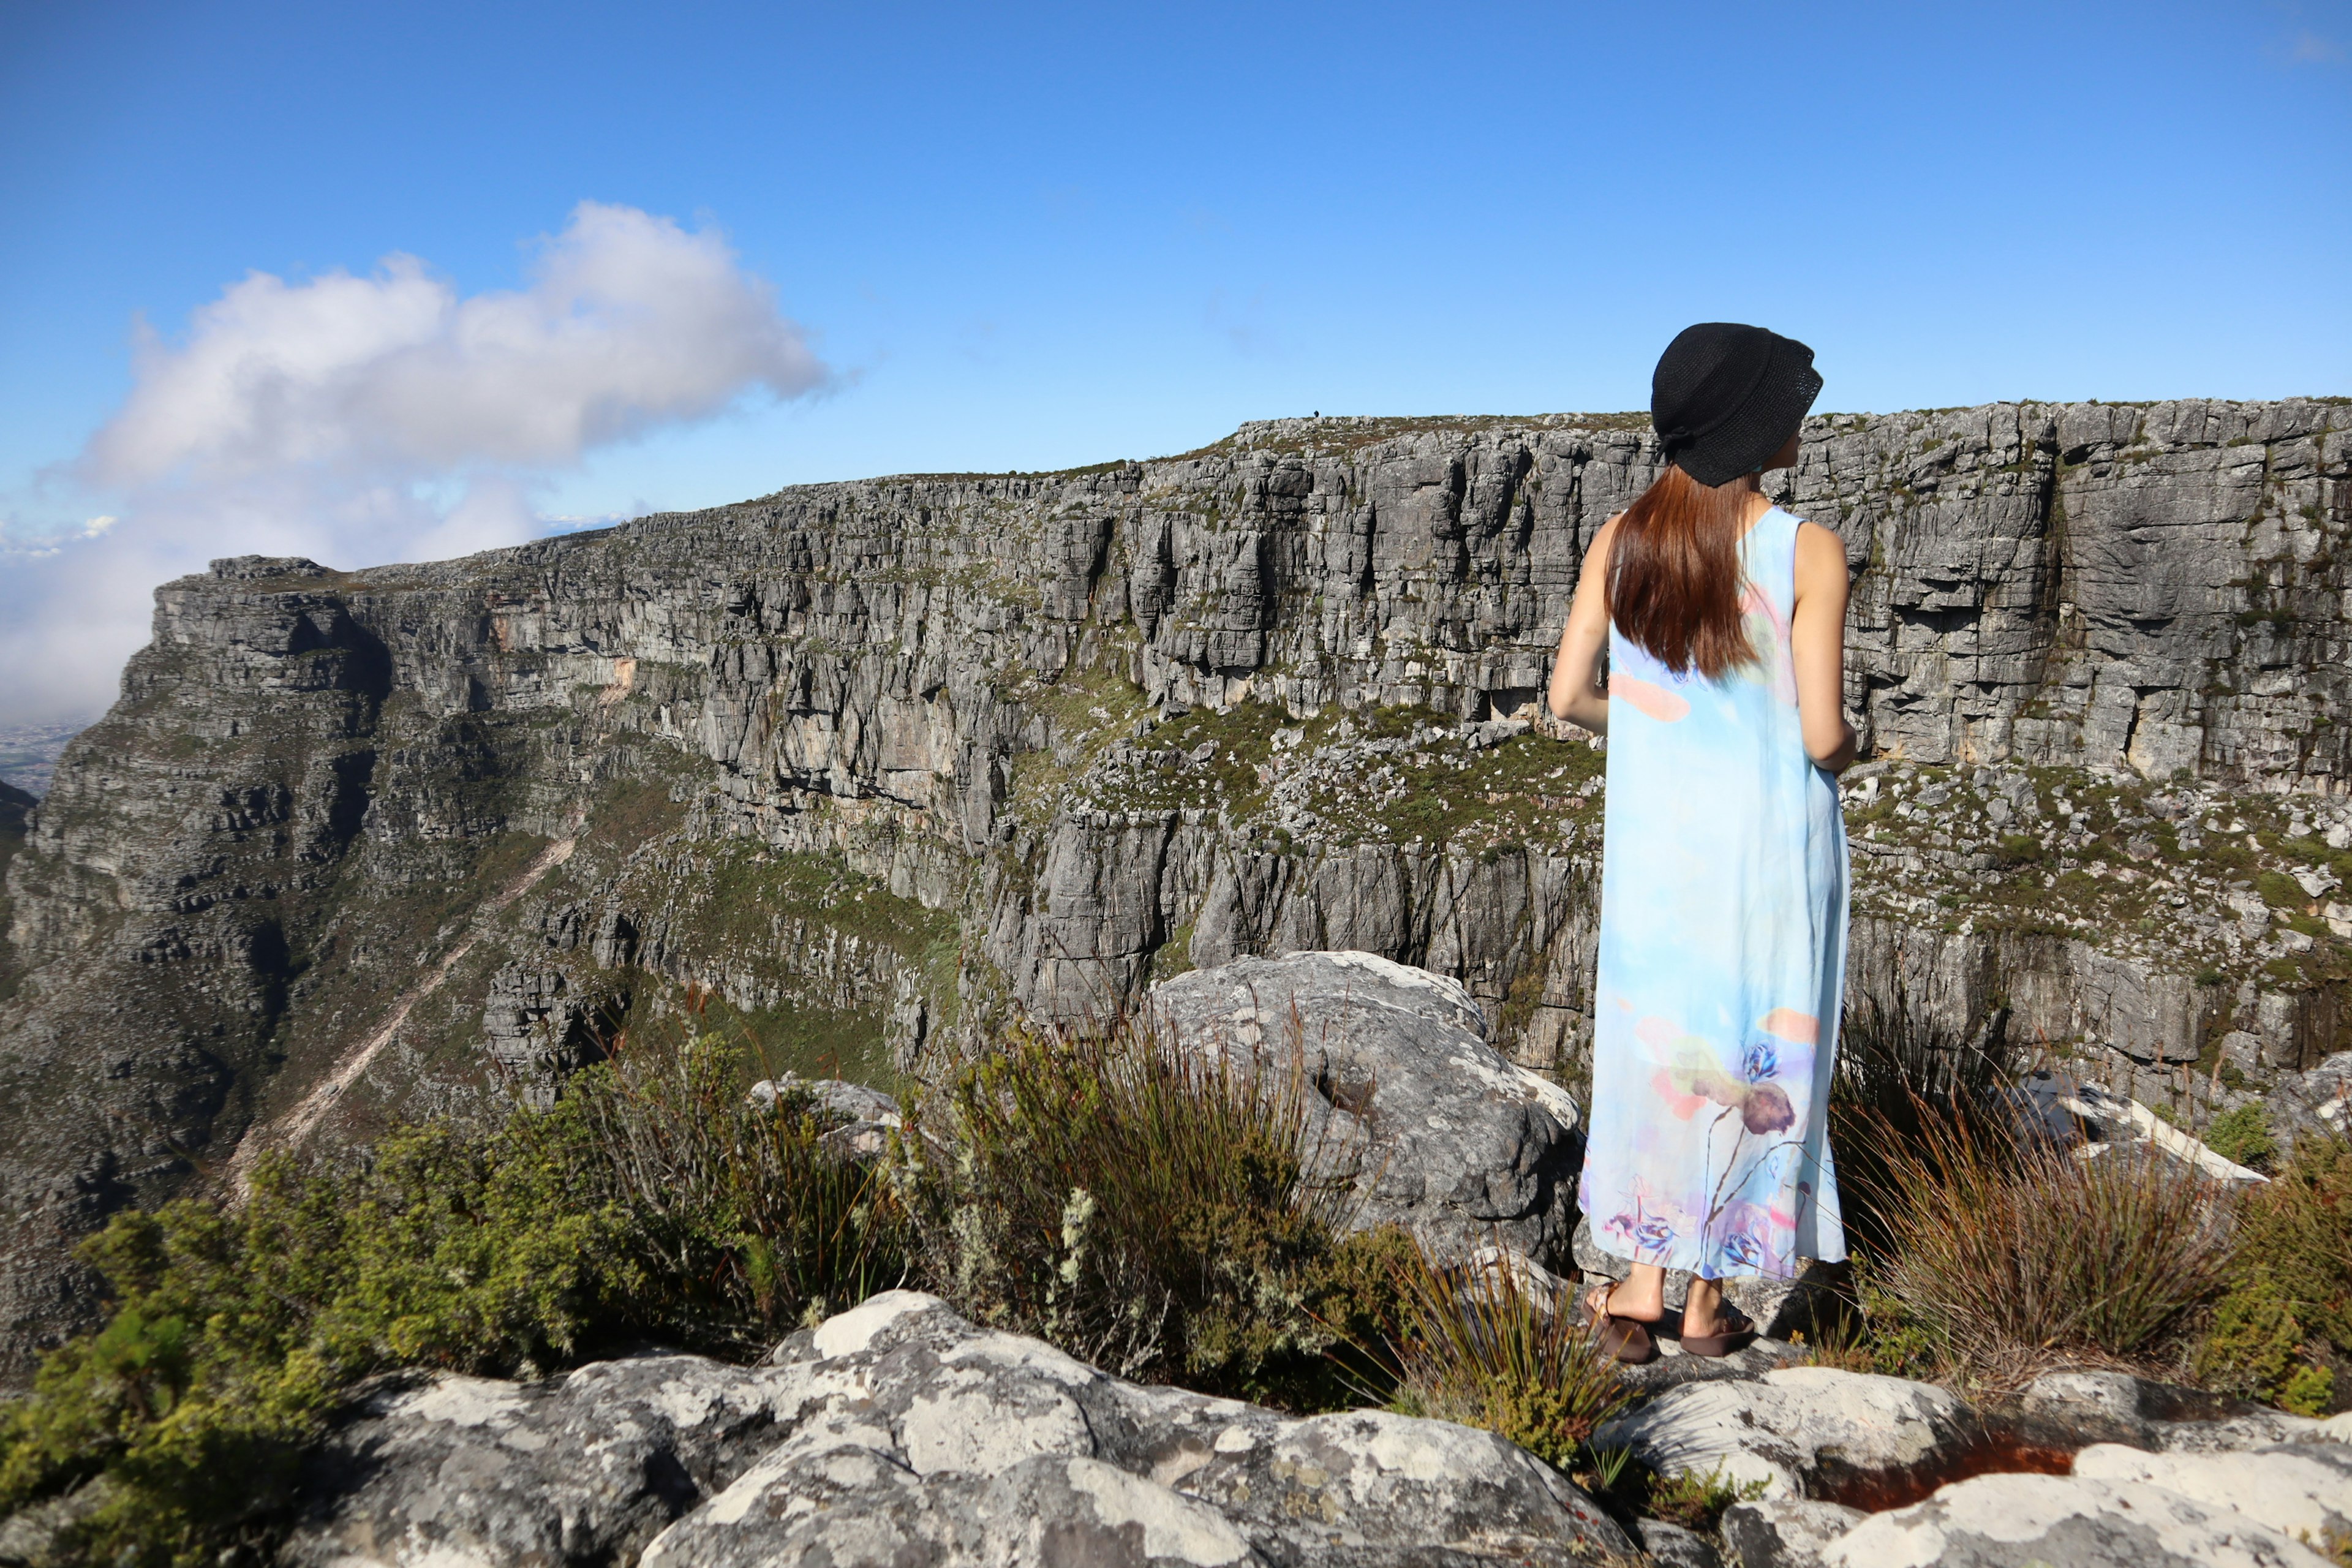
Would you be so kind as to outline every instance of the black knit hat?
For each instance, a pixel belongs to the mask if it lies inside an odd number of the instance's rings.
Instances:
[[[1759,327],[1712,321],[1685,328],[1668,346],[1653,374],[1653,425],[1664,445],[1665,458],[1702,484],[1717,486],[1762,468],[1797,428],[1823,385],[1809,346]]]

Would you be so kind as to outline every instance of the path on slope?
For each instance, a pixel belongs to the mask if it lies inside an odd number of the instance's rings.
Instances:
[[[398,1034],[416,1007],[433,996],[486,934],[491,922],[573,854],[586,816],[587,804],[581,800],[567,813],[558,835],[509,882],[478,905],[460,938],[424,976],[396,997],[382,1022],[331,1072],[273,1122],[248,1131],[236,1147],[228,1168],[234,1188],[240,1196],[249,1191],[251,1173],[262,1155],[274,1150],[299,1148]],[[634,682],[635,658],[614,658],[613,679],[599,695],[599,709],[608,709],[627,693]],[[608,728],[583,777],[593,777],[594,763],[610,745],[614,731]]]

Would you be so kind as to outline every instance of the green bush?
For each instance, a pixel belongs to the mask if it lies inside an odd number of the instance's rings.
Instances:
[[[906,1142],[923,1163],[911,1184],[935,1287],[977,1321],[1042,1337],[1111,1372],[1299,1408],[1343,1404],[1374,1366],[1349,1348],[1375,1343],[1392,1311],[1391,1266],[1410,1242],[1393,1235],[1348,1235],[1355,1173],[1321,1160],[1310,1143],[1303,1079],[1297,1068],[1243,1067],[1213,1053],[1194,1053],[1130,1021],[1107,1028],[1060,1030],[1016,1025],[992,1042],[992,1052],[916,1101]]]
[[[2314,1136],[2302,1139],[2271,1180],[2250,1194],[2241,1212],[2239,1243],[2229,1282],[2198,1353],[2197,1371],[2210,1384],[2318,1414],[2334,1401],[2334,1377],[2323,1358],[2352,1363],[2352,1141]]]
[[[505,1373],[571,1362],[616,1342],[649,1337],[724,1352],[766,1345],[779,1328],[899,1275],[905,1219],[884,1176],[831,1157],[806,1102],[752,1107],[734,1086],[732,1054],[708,1037],[641,1050],[576,1078],[553,1110],[519,1112],[493,1132],[470,1136],[444,1124],[395,1131],[351,1169],[264,1159],[241,1205],[193,1199],[117,1218],[83,1247],[116,1302],[106,1327],[52,1353],[0,1428],[0,1512],[98,1480],[98,1501],[63,1542],[68,1555],[126,1568],[208,1563],[231,1545],[265,1540],[286,1500],[298,1455],[352,1380],[394,1365]]]
[[[2259,1102],[2242,1106],[2214,1118],[2204,1131],[2203,1140],[2207,1146],[2226,1159],[2251,1169],[2267,1170],[2278,1152],[2265,1109]]]

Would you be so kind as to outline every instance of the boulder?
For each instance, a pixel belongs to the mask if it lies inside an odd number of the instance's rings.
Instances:
[[[1817,1560],[1826,1568],[2027,1568],[2032,1564],[2063,1564],[2070,1568],[2325,1568],[2326,1560],[2310,1546],[2225,1504],[2203,1501],[2166,1486],[2082,1476],[1988,1474],[1943,1488],[1923,1503],[1867,1518],[1824,1548]]]
[[[1297,1419],[1238,1402],[1120,1382],[1034,1340],[975,1328],[930,1295],[893,1290],[793,1337],[756,1369],[667,1355],[589,1366],[557,1383],[531,1385],[446,1376],[383,1388],[341,1426],[304,1477],[308,1511],[287,1551],[289,1563],[340,1568],[515,1562],[586,1568],[635,1559],[646,1568],[745,1568],[777,1561],[857,1563],[1350,1564],[1383,1562],[1576,1563],[1633,1550],[1626,1534],[1565,1478],[1489,1432],[1370,1410]]]
[[[1811,1498],[1879,1504],[1921,1496],[1954,1467],[1981,1445],[1975,1414],[1947,1390],[1906,1380],[1812,1366],[1776,1368],[1751,1381],[1712,1381],[1682,1385],[1604,1424],[1593,1436],[1597,1447],[1627,1447],[1648,1468],[1664,1476],[1718,1471],[1734,1483],[1763,1482],[1765,1499]]]
[[[2020,1440],[2071,1451],[2103,1443],[2119,1443],[2150,1450],[2197,1453],[2235,1452],[2326,1436],[2324,1423],[2242,1400],[2143,1379],[2116,1371],[2078,1370],[2044,1373],[2028,1385],[2015,1405],[1997,1412],[1998,1424]]]
[[[1502,1245],[1549,1266],[1564,1266],[1573,1215],[1572,1181],[1581,1152],[1578,1106],[1567,1091],[1495,1049],[1480,1006],[1458,982],[1362,952],[1310,952],[1273,960],[1244,958],[1162,982],[1147,997],[1146,1016],[1186,1047],[1244,1060],[1255,1070],[1302,1071],[1309,1094],[1310,1137],[1326,1161],[1359,1173],[1358,1227],[1402,1225],[1440,1258],[1465,1259],[1483,1246]]]
[[[2209,1506],[2234,1510],[2298,1540],[2317,1542],[2333,1534],[2352,1542],[2352,1452],[2338,1445],[2316,1442],[2277,1446],[2255,1451],[2154,1454],[2122,1445],[2096,1445],[2077,1454],[2073,1473],[2076,1479],[2124,1485],[2142,1484],[2159,1488]]]
[[[2303,1135],[2352,1136],[2352,1050],[2329,1056],[2310,1070],[2284,1079],[2267,1098],[2266,1107],[2273,1127],[2284,1143]]]

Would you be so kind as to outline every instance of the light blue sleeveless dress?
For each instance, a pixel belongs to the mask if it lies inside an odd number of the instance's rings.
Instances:
[[[1605,830],[1590,1129],[1579,1200],[1604,1252],[1709,1277],[1795,1274],[1802,1258],[1843,1259],[1843,1232],[1824,1122],[1836,1044],[1846,940],[1848,855],[1836,785],[1803,750],[1790,637],[1798,519],[1775,507],[1742,540],[1743,610],[1759,660],[1717,680],[1673,672],[1612,626]]]

